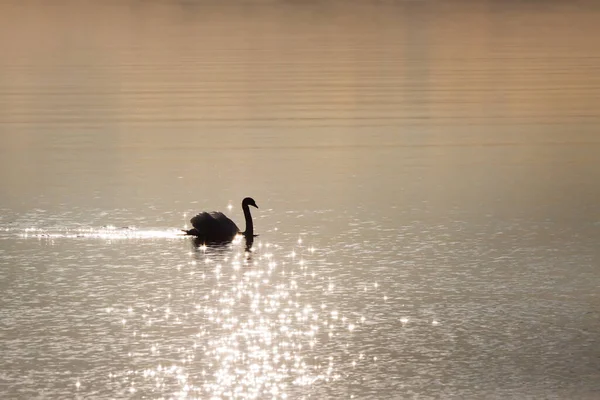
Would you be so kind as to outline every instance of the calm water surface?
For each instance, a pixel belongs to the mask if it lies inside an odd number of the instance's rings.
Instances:
[[[593,1],[422,1],[204,2],[200,1],[48,2],[30,0],[0,3],[0,368],[0,398],[467,398],[595,399],[600,397],[600,64],[600,7]],[[251,253],[245,253],[243,240],[221,248],[203,247],[177,233],[197,211],[219,209],[243,225],[240,200],[247,195],[256,198],[255,229],[259,234]]]

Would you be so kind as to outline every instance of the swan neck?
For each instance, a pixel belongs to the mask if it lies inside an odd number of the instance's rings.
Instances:
[[[245,204],[242,206],[245,219],[246,227],[246,229],[244,233],[245,236],[253,236],[253,223],[249,207],[247,204]]]

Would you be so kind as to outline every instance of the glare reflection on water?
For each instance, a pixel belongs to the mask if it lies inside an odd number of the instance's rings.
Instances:
[[[336,308],[336,284],[331,277],[322,276],[310,257],[317,250],[301,243],[292,251],[270,243],[257,242],[250,251],[244,251],[241,237],[223,248],[195,246],[186,265],[176,267],[181,279],[190,279],[190,285],[184,293],[165,293],[162,298],[136,306],[116,305],[104,309],[116,325],[120,326],[131,350],[125,355],[133,361],[126,370],[110,370],[110,381],[119,381],[126,391],[143,395],[165,395],[180,398],[288,398],[292,387],[301,387],[340,380],[347,376],[343,371],[366,361],[364,354],[353,352],[353,333],[366,322],[365,316],[357,313],[346,314]],[[87,232],[94,238],[113,235],[123,239],[123,233],[111,228],[106,231]],[[154,237],[159,231],[136,231],[135,238]],[[167,332],[176,329],[187,333],[174,342]],[[320,296],[306,296],[307,288],[319,288]],[[85,382],[81,382],[76,389],[85,389]],[[170,231],[164,231],[161,237],[169,237]],[[71,238],[67,233],[61,238]]]

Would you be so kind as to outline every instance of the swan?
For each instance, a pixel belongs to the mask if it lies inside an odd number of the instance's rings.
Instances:
[[[186,230],[182,230],[188,235],[195,236],[207,243],[219,243],[231,241],[236,235],[241,233],[248,239],[255,237],[253,230],[253,223],[249,207],[252,206],[258,208],[254,199],[247,197],[242,200],[242,207],[246,224],[246,230],[242,233],[235,223],[221,212],[202,212],[192,218],[190,221],[194,229]]]

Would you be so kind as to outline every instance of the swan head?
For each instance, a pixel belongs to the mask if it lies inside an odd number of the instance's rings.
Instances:
[[[242,206],[252,206],[256,208],[258,208],[258,206],[256,204],[255,200],[249,197],[245,197],[242,202]]]

